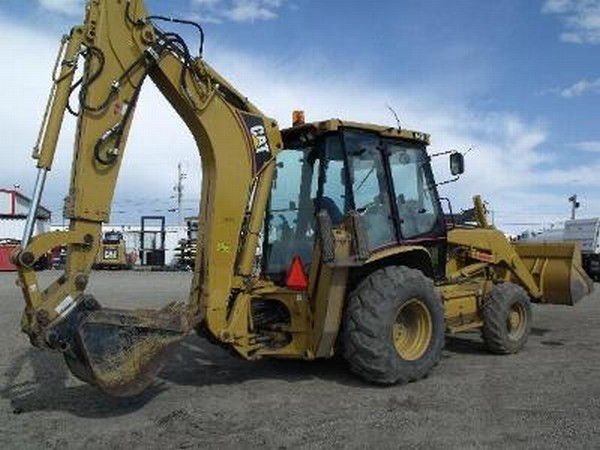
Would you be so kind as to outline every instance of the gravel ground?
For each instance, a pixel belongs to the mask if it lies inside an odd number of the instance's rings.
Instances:
[[[555,306],[535,306],[532,335],[525,349],[517,355],[496,356],[486,353],[477,334],[448,339],[441,363],[426,380],[404,386],[382,388],[366,385],[346,372],[344,364],[338,361],[303,362],[268,360],[249,363],[193,335],[176,348],[154,387],[135,400],[110,398],[71,377],[60,356],[33,348],[18,328],[23,304],[12,274],[0,274],[0,448],[87,448],[357,448],[600,448],[600,310],[596,294],[585,299],[574,308]],[[90,289],[104,305],[161,305],[167,300],[184,299],[192,277],[184,273],[95,272]],[[48,281],[57,275],[49,272],[39,275]]]

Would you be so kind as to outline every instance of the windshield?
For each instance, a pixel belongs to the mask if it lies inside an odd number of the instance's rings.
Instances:
[[[106,243],[119,243],[121,239],[121,233],[115,232],[108,232],[105,234],[104,241]]]

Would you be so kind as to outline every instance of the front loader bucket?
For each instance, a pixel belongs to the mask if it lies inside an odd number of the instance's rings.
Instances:
[[[514,244],[514,248],[538,285],[542,295],[541,303],[572,305],[593,291],[593,283],[583,269],[580,249],[578,244],[566,242],[541,242],[537,243],[526,242]]]
[[[49,340],[56,347],[64,353],[65,360],[73,375],[86,382],[95,385],[110,395],[123,397],[137,395],[152,383],[155,375],[161,367],[163,358],[171,346],[187,334],[190,329],[190,323],[183,307],[172,307],[159,310],[123,310],[100,307],[91,296],[87,297],[65,320],[50,331]]]

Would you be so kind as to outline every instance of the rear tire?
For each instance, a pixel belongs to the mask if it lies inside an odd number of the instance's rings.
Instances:
[[[491,352],[499,354],[513,354],[521,350],[526,343],[531,327],[532,312],[529,297],[523,288],[513,283],[503,283],[494,286],[490,291],[482,308],[482,313],[484,325],[482,332],[484,341]]]
[[[434,290],[433,282],[417,270],[399,266],[390,266],[374,272],[366,277],[348,297],[342,336],[343,354],[352,371],[368,381],[386,385],[414,381],[425,377],[439,361],[445,338],[444,312],[439,294]]]

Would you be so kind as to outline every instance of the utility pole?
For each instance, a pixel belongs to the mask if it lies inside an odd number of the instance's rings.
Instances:
[[[575,220],[576,210],[576,209],[580,207],[580,203],[577,200],[577,196],[578,195],[574,194],[572,196],[568,198],[569,202],[571,202],[571,220]]]
[[[183,181],[187,178],[187,174],[183,171],[181,162],[179,162],[177,168],[178,166],[178,173],[177,182],[173,188],[176,193],[177,197],[178,225],[183,225],[183,217],[182,202],[184,186]]]

